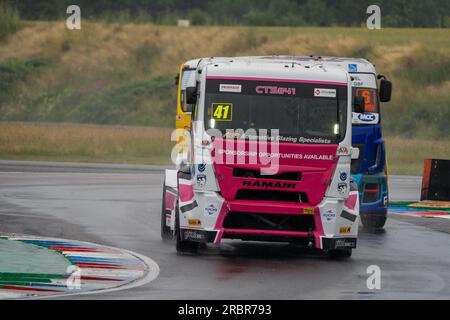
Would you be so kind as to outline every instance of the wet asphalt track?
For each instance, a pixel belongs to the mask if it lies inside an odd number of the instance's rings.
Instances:
[[[361,229],[358,247],[349,261],[332,261],[318,254],[313,254],[282,244],[233,241],[228,241],[219,248],[210,245],[202,255],[193,257],[176,255],[174,245],[163,243],[160,239],[160,201],[163,176],[160,167],[107,165],[93,165],[0,161],[0,230],[4,232],[14,232],[87,241],[128,249],[150,257],[158,263],[161,270],[159,277],[149,284],[133,289],[110,293],[77,297],[81,299],[326,299],[412,299],[425,298],[450,299],[450,220],[440,218],[438,231],[427,224],[424,218],[390,216],[385,231],[375,234]],[[420,192],[420,177],[390,177],[391,200],[417,200]],[[369,290],[366,285],[366,268],[371,265],[378,265],[382,271],[381,290]]]

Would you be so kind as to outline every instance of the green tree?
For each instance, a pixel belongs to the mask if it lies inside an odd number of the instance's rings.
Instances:
[[[122,12],[127,12],[126,18],[131,22],[146,20],[147,16],[156,23],[172,23],[181,18],[191,18],[194,24],[213,24],[234,25],[238,24],[257,25],[300,25],[305,24],[319,26],[339,25],[346,26],[360,26],[364,24],[367,18],[366,9],[370,4],[376,4],[381,7],[382,17],[382,25],[401,27],[448,27],[450,16],[450,0],[376,0],[362,0],[358,1],[350,0],[236,0],[98,0],[77,0],[76,3],[82,8],[82,17],[97,18],[107,17],[112,21]],[[73,0],[0,0],[18,8],[21,17],[25,19],[35,19],[48,20],[61,19],[66,16],[66,9],[68,5],[73,4]]]
[[[197,9],[193,9],[195,10],[190,11],[189,18],[193,26],[194,25],[205,25],[209,24],[211,20],[209,15],[205,12],[203,10]]]
[[[305,6],[306,20],[309,24],[314,25],[325,26],[330,24],[330,19],[326,3],[324,0],[308,0]]]

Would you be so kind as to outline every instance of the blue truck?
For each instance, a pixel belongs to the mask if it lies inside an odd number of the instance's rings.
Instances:
[[[352,77],[353,97],[362,97],[365,102],[364,110],[353,110],[353,126],[352,145],[360,149],[360,155],[358,159],[352,161],[352,175],[358,185],[360,204],[360,215],[363,226],[368,228],[375,229],[383,228],[387,219],[387,212],[389,195],[388,190],[388,174],[386,156],[386,149],[382,134],[381,103],[387,103],[391,100],[392,83],[384,76],[377,73],[373,64],[366,59],[358,58],[326,57],[307,57],[324,64],[338,65],[348,70]]]

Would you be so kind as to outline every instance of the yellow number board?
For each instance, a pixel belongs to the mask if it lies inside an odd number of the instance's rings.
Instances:
[[[211,118],[217,121],[232,121],[233,108],[233,104],[231,103],[212,103],[211,106]]]

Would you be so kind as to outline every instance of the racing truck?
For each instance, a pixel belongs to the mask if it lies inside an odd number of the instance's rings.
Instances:
[[[352,162],[352,175],[357,183],[360,195],[360,214],[362,224],[366,227],[377,229],[383,228],[387,219],[388,203],[388,173],[385,143],[382,135],[380,102],[386,103],[390,101],[392,92],[392,83],[383,75],[377,73],[373,64],[366,59],[346,58],[325,58],[331,63],[342,66],[347,68],[352,77],[353,95],[365,98],[365,107],[363,111],[353,110],[353,145],[360,150],[360,157]]]
[[[192,60],[183,65],[178,80],[178,107],[183,113],[177,115],[177,129],[186,131],[183,139],[176,139],[183,145],[174,151],[176,169],[165,171],[162,200],[161,233],[163,240],[175,239],[177,252],[195,254],[202,243],[220,244],[223,239],[239,239],[247,241],[271,241],[291,243],[321,250],[334,257],[350,257],[357,242],[359,215],[359,196],[356,183],[351,179],[351,159],[359,158],[359,149],[352,146],[352,109],[365,110],[365,99],[352,95],[352,78],[345,68],[314,63],[287,62],[275,58],[242,57],[238,58],[208,58]]]

